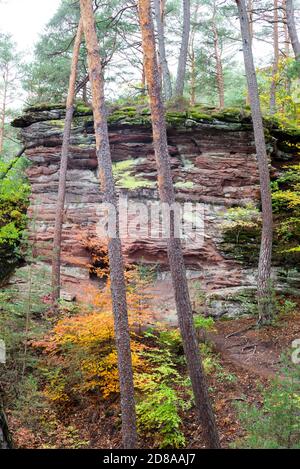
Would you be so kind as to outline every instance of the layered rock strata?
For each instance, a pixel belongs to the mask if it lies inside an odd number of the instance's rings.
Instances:
[[[217,314],[232,313],[235,309],[224,311],[224,303],[219,304],[218,292],[222,298],[244,289],[255,288],[255,269],[251,266],[244,265],[222,250],[222,228],[228,208],[252,203],[259,204],[259,182],[252,127],[249,117],[237,113],[201,115],[195,111],[190,113],[169,113],[168,138],[173,176],[178,203],[182,206],[188,203],[204,215],[204,229],[194,240],[195,228],[189,229],[183,240],[184,255],[189,276],[200,280],[202,288],[210,295],[212,308]],[[158,265],[159,279],[168,279],[168,266],[165,242],[158,219],[137,223],[134,203],[142,203],[150,209],[158,204],[157,177],[149,117],[145,109],[137,115],[130,107],[110,114],[109,132],[114,172],[119,195],[129,199],[128,221],[122,235],[124,257],[128,263],[143,262]],[[96,152],[91,111],[78,106],[73,125],[70,150],[65,214],[63,227],[62,268],[64,289],[71,294],[78,294],[79,287],[95,281],[88,267],[93,263],[102,264],[95,252],[101,241],[101,208],[102,196],[98,181]],[[65,110],[63,106],[29,108],[24,115],[14,121],[15,126],[21,128],[21,137],[27,149],[26,154],[31,163],[27,173],[32,190],[29,212],[31,220],[31,238],[34,243],[34,255],[49,264],[51,257],[54,221],[59,175],[59,166]],[[269,140],[269,155],[278,160],[285,160],[291,157],[286,151],[284,137],[274,131]],[[135,234],[128,228],[132,224],[136,229]]]

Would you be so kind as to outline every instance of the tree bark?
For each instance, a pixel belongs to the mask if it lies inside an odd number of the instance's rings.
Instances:
[[[191,17],[190,10],[190,0],[183,0],[183,27],[181,45],[180,49],[180,53],[178,63],[176,83],[175,90],[175,97],[182,97],[183,95],[185,79],[187,62],[189,41]]]
[[[272,69],[272,78],[270,92],[270,114],[275,114],[276,110],[276,100],[277,78],[279,63],[279,26],[278,19],[279,21],[278,8],[278,0],[274,0],[274,5],[273,28],[273,39],[274,57]]]
[[[196,63],[195,59],[194,40],[194,34],[192,34],[191,42],[190,47],[191,70],[191,85],[190,83],[191,91],[191,95],[190,102],[191,106],[195,106],[196,102]]]
[[[290,42],[289,33],[287,25],[287,5],[286,7],[287,0],[282,0],[282,10],[283,8],[282,14],[282,18],[284,33],[284,53],[286,58],[288,58],[290,54]]]
[[[166,101],[170,100],[172,96],[172,89],[171,78],[167,60],[166,55],[165,43],[164,28],[164,0],[154,0],[154,4],[155,14],[157,29],[158,42],[159,50],[159,59],[160,65],[162,72],[164,95]]]
[[[74,110],[74,104],[78,61],[82,36],[83,30],[82,21],[79,23],[75,40],[72,60],[68,94],[66,105],[66,114],[64,126],[64,130],[62,148],[60,167],[58,192],[54,232],[52,263],[52,296],[54,303],[60,298],[60,278],[61,256],[62,229],[63,225],[67,172],[69,147],[71,132],[72,121]]]
[[[0,449],[12,449],[13,447],[13,443],[9,432],[7,420],[5,413],[3,409],[1,399],[0,401]]]
[[[191,73],[190,94],[191,95],[190,102],[191,106],[194,106],[196,103],[196,57],[194,45],[195,41],[195,27],[193,27],[190,36],[190,43],[189,47],[190,51],[189,53],[191,64]],[[198,19],[198,17],[199,3],[197,3],[195,7],[193,23],[196,24]]]
[[[142,88],[141,93],[144,98],[147,94],[147,90],[146,89],[147,87],[145,74],[144,67],[144,66],[143,64],[142,71]]]
[[[254,34],[253,17],[253,0],[248,0],[248,6],[247,4],[248,9],[249,27],[250,39],[251,43],[251,47],[252,47]],[[247,89],[246,102],[247,107],[248,105],[249,107],[250,103],[249,93]]]
[[[180,239],[176,237],[174,231],[174,220],[171,216],[170,235],[167,240],[168,255],[174,290],[179,324],[181,332],[185,354],[191,379],[199,420],[202,426],[206,445],[211,448],[219,448],[220,446],[217,428],[209,397],[205,375],[203,369],[193,322],[193,317]],[[157,166],[160,201],[170,206],[175,203],[175,197],[172,179],[163,104],[161,96],[161,91],[155,44],[154,30],[151,12],[151,0],[139,0],[139,14],[142,36],[142,42],[146,75],[147,79],[151,113],[152,118],[153,138]]]
[[[217,85],[219,100],[219,109],[223,109],[225,105],[224,86],[224,79],[223,70],[219,40],[219,36],[217,27],[216,22],[216,2],[214,2],[214,6],[212,22],[212,27],[214,38],[214,52],[216,64],[216,73]]]
[[[115,337],[118,356],[118,367],[120,383],[123,445],[127,449],[135,448],[137,441],[133,376],[130,343],[124,272],[121,244],[119,236],[119,227],[117,222],[116,236],[108,238],[108,251],[110,268],[111,288],[115,329]],[[94,17],[92,0],[80,0],[80,5],[88,57],[88,63],[92,95],[97,157],[100,171],[100,179],[105,202],[114,207],[116,213],[118,213],[109,141],[104,92],[104,82]]]
[[[6,66],[6,70],[4,72],[3,76],[4,84],[3,97],[1,113],[0,128],[0,152],[1,154],[3,150],[4,140],[5,125],[6,109],[7,93],[8,83],[8,69]]]
[[[289,33],[287,25],[286,3],[286,0],[282,0],[282,19],[284,34],[284,53],[285,59],[288,59],[290,55],[290,40]],[[288,76],[286,76],[285,83],[285,89],[288,94],[292,93],[291,92],[291,78]],[[283,106],[283,110],[284,112],[285,105],[284,103]]]
[[[82,98],[83,102],[87,105],[88,104],[87,93],[87,84],[85,83],[82,88]]]
[[[295,56],[296,61],[300,61],[300,44],[297,31],[295,22],[294,9],[293,0],[286,0],[286,11],[287,25],[291,42]]]
[[[273,225],[272,204],[270,184],[270,178],[264,133],[264,129],[260,104],[257,80],[253,58],[249,28],[249,23],[245,0],[236,0],[238,9],[241,29],[245,67],[249,94],[252,117],[260,181],[260,185],[262,209],[262,234],[259,260],[257,294],[258,298],[259,324],[268,323],[272,317],[272,306],[270,302],[270,286],[272,247]]]

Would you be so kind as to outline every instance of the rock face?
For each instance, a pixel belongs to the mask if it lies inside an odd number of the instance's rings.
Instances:
[[[189,203],[203,216],[204,230],[193,239],[196,228],[192,227],[183,240],[184,255],[189,276],[200,280],[203,289],[211,295],[211,306],[217,314],[235,312],[219,304],[218,294],[223,298],[243,288],[253,288],[255,284],[255,268],[244,265],[222,252],[222,227],[228,208],[252,203],[257,205],[259,201],[258,175],[252,128],[248,117],[232,114],[203,116],[195,113],[188,114],[169,113],[168,138],[174,182],[179,206]],[[143,203],[148,209],[157,206],[158,196],[156,181],[157,177],[149,117],[146,111],[141,112],[138,119],[130,107],[111,114],[109,132],[114,171],[118,192],[124,201],[127,196],[129,206],[127,227],[122,233],[124,257],[129,264],[140,261],[159,265],[160,279],[169,277],[165,238],[159,234],[160,228],[159,220],[137,221],[136,203]],[[89,270],[90,264],[101,265],[101,259],[97,254],[97,247],[101,242],[101,232],[104,223],[101,219],[102,195],[99,186],[91,110],[78,108],[74,120],[70,149],[62,253],[64,289],[71,294],[83,291],[81,287],[95,281]],[[53,230],[59,174],[59,166],[65,110],[62,105],[55,108],[42,107],[30,109],[12,124],[21,128],[22,139],[27,147],[26,155],[31,162],[28,175],[32,190],[31,202],[29,212],[31,219],[31,238],[34,243],[34,254],[48,264],[51,258]],[[270,138],[270,154],[286,154],[278,146],[278,140]],[[136,224],[135,234],[127,228]]]

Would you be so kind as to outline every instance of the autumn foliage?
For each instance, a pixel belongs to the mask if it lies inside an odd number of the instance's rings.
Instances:
[[[119,392],[119,380],[117,362],[117,353],[114,340],[114,326],[109,277],[104,282],[102,288],[90,287],[86,293],[90,301],[88,305],[81,305],[79,314],[65,317],[57,322],[52,331],[42,340],[33,342],[33,346],[42,349],[47,359],[50,371],[47,372],[47,382],[44,389],[45,393],[50,400],[59,403],[68,401],[77,395],[91,391],[99,392],[103,398],[107,398]],[[151,280],[152,270],[139,266],[126,271],[127,289],[127,295],[131,333],[131,347],[134,373],[139,373],[146,369],[146,359],[141,355],[145,347],[141,340],[141,333],[143,325],[149,324],[151,316],[151,309],[149,303],[152,296],[146,292]],[[106,268],[102,269],[97,268],[98,277],[102,278],[108,275]]]

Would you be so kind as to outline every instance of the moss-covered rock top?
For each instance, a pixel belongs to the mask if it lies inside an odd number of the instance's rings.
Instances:
[[[236,108],[230,108],[219,111],[212,107],[207,107],[198,105],[185,110],[175,110],[171,108],[166,110],[166,119],[168,124],[175,125],[185,125],[190,126],[193,122],[198,123],[213,123],[221,122],[241,124],[251,124],[251,119],[249,111]],[[26,127],[36,122],[47,120],[63,119],[65,115],[65,103],[41,103],[25,108],[23,115],[16,118],[11,124],[15,127]],[[145,105],[138,105],[136,106],[108,106],[108,120],[109,124],[117,124],[127,123],[135,125],[151,124],[150,108]],[[76,103],[74,117],[92,117],[93,113],[92,108],[82,103]]]
[[[169,127],[176,127],[189,128],[200,125],[214,127],[221,129],[230,131],[251,130],[252,126],[251,111],[247,108],[227,108],[220,111],[217,108],[201,105],[200,104],[186,109],[178,109],[170,107],[166,109],[166,120]],[[17,117],[12,123],[12,126],[20,128],[27,127],[38,122],[63,120],[65,116],[65,103],[42,103],[26,108],[22,116]],[[151,121],[150,108],[145,104],[137,104],[139,105],[115,106],[108,106],[108,123],[111,126],[130,125],[142,125],[151,126]],[[300,129],[286,124],[274,117],[266,116],[264,122],[267,137],[274,137],[282,143],[286,142],[287,150],[299,150],[300,144]],[[93,120],[93,112],[91,107],[80,102],[75,105],[74,117],[78,119],[83,119]]]

